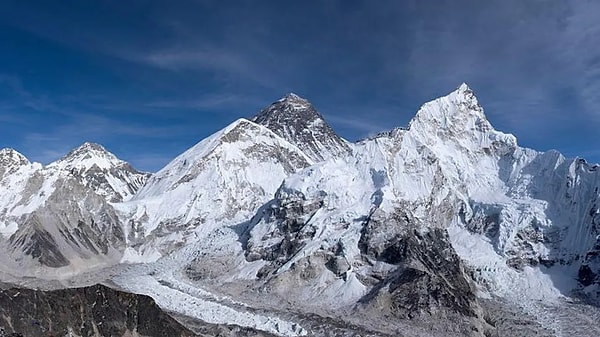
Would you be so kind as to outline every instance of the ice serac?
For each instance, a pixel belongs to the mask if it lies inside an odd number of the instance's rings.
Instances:
[[[131,202],[123,206],[125,212],[135,212],[131,216],[129,238],[133,244],[159,240],[180,244],[189,238],[199,235],[196,229],[202,233],[209,233],[213,228],[236,224],[246,220],[264,203],[270,199],[285,177],[314,163],[301,150],[262,125],[243,119],[239,119],[220,131],[200,142],[176,158],[161,170],[152,176]],[[161,253],[168,252],[168,245],[163,245]]]
[[[350,146],[346,141],[337,135],[311,103],[295,94],[290,93],[263,110],[253,117],[252,121],[268,128],[281,137],[300,148],[303,151],[315,162],[321,161],[327,159],[347,155],[350,151]]]

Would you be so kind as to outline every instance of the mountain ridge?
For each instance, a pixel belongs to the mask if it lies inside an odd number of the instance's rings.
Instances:
[[[430,335],[492,335],[504,330],[488,321],[495,309],[507,314],[508,307],[517,305],[523,316],[556,332],[568,331],[571,322],[559,316],[540,316],[547,307],[578,311],[566,301],[581,295],[591,302],[600,299],[600,213],[598,205],[600,183],[597,167],[579,159],[569,160],[556,151],[539,152],[519,146],[515,136],[496,130],[489,122],[473,91],[465,83],[447,95],[423,104],[406,128],[397,128],[373,138],[350,144],[337,135],[308,101],[291,93],[259,112],[252,120],[239,119],[185,151],[152,176],[130,170],[100,145],[85,143],[48,167],[24,162],[7,149],[8,163],[21,162],[14,173],[0,175],[0,184],[19,186],[13,197],[0,197],[0,221],[4,226],[4,243],[12,244],[10,257],[18,259],[22,251],[34,261],[24,265],[26,271],[38,259],[46,270],[71,268],[73,275],[87,262],[106,267],[129,266],[124,275],[115,274],[112,280],[127,290],[157,295],[160,305],[175,311],[191,309],[160,296],[161,291],[208,301],[231,322],[253,327],[256,315],[237,320],[230,310],[247,313],[243,306],[203,294],[204,287],[270,313],[281,313],[277,303],[314,318],[302,320],[304,326],[263,324],[261,329],[283,335],[302,335],[316,330],[321,318],[344,311],[344,322],[355,324],[361,329],[386,333],[435,320],[438,331]],[[196,313],[209,322],[224,322],[222,317]],[[126,182],[130,189],[114,188],[113,178]],[[53,278],[57,274],[38,272],[33,276]],[[362,314],[373,321],[360,320]]]

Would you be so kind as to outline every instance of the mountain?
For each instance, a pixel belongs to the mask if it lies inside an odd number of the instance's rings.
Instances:
[[[446,333],[465,335],[472,330],[486,335],[504,331],[486,321],[494,311],[510,315],[509,307],[518,304],[522,309],[521,324],[529,327],[538,315],[548,309],[535,303],[542,300],[545,305],[561,305],[564,296],[582,289],[591,294],[597,293],[598,267],[597,217],[598,177],[596,167],[579,159],[567,160],[555,151],[543,153],[519,147],[514,136],[496,131],[489,122],[471,89],[464,84],[449,95],[424,104],[405,130],[400,129],[355,144],[351,156],[321,162],[286,178],[272,200],[259,210],[249,223],[242,237],[242,249],[246,262],[225,272],[214,286],[221,291],[232,293],[239,281],[218,285],[226,280],[244,279],[253,281],[255,291],[272,299],[255,302],[287,302],[303,311],[321,315],[343,311],[347,320],[367,327],[377,323],[361,323],[362,316],[384,326],[392,319],[409,319],[416,324],[433,320],[438,323],[440,336]],[[551,323],[556,331],[568,331],[573,323],[564,319]],[[501,298],[490,309],[486,298]],[[251,266],[254,274],[242,278]]]
[[[157,256],[155,249],[160,248],[159,254],[168,254],[174,245],[179,246],[189,238],[194,240],[215,228],[230,225],[235,225],[246,220],[257,208],[270,199],[285,177],[312,164],[312,160],[299,149],[263,126],[244,119],[239,119],[220,131],[200,142],[179,156],[150,178],[131,201],[120,208],[127,214],[131,226],[127,235],[132,245],[143,244],[142,253],[148,248],[151,255]],[[163,241],[162,245],[157,246],[153,240]]]
[[[251,119],[254,122],[260,124],[268,128],[281,137],[298,147],[315,162],[335,157],[340,157],[349,154],[350,150],[350,146],[347,141],[338,136],[335,132],[325,121],[321,115],[314,107],[311,103],[295,94],[290,93],[264,109]]]
[[[24,156],[15,150],[10,148],[0,149],[0,178],[2,178],[6,175],[14,174],[21,166],[29,165],[30,163],[28,159]]]
[[[147,173],[137,172],[130,164],[119,159],[99,144],[89,143],[84,144],[68,153],[65,157],[48,165],[46,169],[53,169],[64,172],[69,172],[69,174],[78,179],[80,184],[91,188],[94,192],[103,196],[110,202],[119,202],[129,200],[145,182],[150,175]]]
[[[97,144],[85,144],[49,166],[32,163],[13,149],[0,150],[0,251],[4,253],[0,280],[34,288],[52,281],[58,288],[81,286],[102,282],[133,293],[149,295],[162,307],[190,327],[204,324],[206,334],[302,336],[508,336],[596,336],[600,334],[600,226],[598,166],[579,158],[568,159],[555,151],[541,152],[521,147],[514,136],[494,129],[474,93],[465,83],[447,95],[424,104],[405,128],[397,128],[351,144],[339,137],[309,102],[291,93],[263,110],[251,120],[239,119],[187,150],[152,176],[138,172]]]
[[[146,180],[149,174],[138,172],[127,163],[120,160],[97,144],[85,143],[62,158],[46,166],[36,163],[31,163],[15,151],[7,149],[1,151],[3,175],[0,184],[4,188],[0,202],[0,209],[3,239],[0,243],[0,249],[10,258],[3,262],[7,271],[16,273],[27,272],[46,273],[32,266],[67,267],[71,272],[100,265],[118,262],[125,247],[123,226],[111,203],[129,199]]]

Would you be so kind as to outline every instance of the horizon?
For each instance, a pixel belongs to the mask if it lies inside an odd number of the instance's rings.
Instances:
[[[5,49],[0,55],[0,148],[13,148],[32,161],[49,164],[87,141],[100,144],[141,171],[156,172],[181,153],[240,117],[248,119],[285,93],[295,93],[311,102],[340,136],[352,142],[386,130],[407,125],[422,104],[447,94],[464,82],[473,89],[491,124],[498,130],[515,135],[521,146],[541,151],[556,149],[568,158],[580,157],[592,162],[600,162],[596,137],[600,122],[599,97],[600,47],[593,43],[594,33],[600,33],[600,24],[593,15],[600,10],[600,3],[494,1],[485,3],[474,1],[424,3],[415,1],[366,3],[331,0],[312,4],[292,3],[242,1],[230,5],[208,0],[187,3],[151,1],[124,4],[112,1],[83,3],[71,0],[58,3],[10,1],[0,14],[0,33]]]

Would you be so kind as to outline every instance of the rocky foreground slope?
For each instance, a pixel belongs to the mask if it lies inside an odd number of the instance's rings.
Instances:
[[[91,337],[116,336],[137,336],[141,337],[156,336],[190,337],[196,335],[169,316],[162,312],[152,299],[147,296],[124,293],[101,285],[88,287],[50,291],[38,291],[34,290],[9,288],[0,290],[0,336],[87,336]]]

